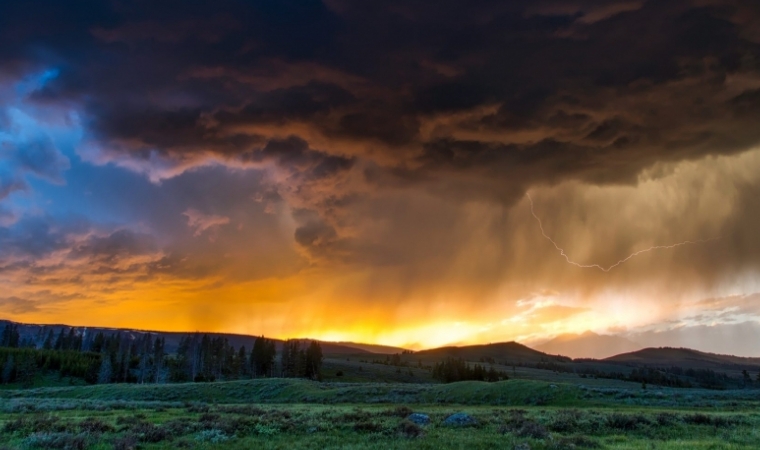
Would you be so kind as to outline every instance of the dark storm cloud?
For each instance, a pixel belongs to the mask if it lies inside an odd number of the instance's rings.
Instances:
[[[319,216],[298,221],[295,242],[309,248],[339,239],[353,223],[348,210],[375,189],[418,187],[451,200],[488,200],[511,205],[529,186],[577,180],[598,184],[634,183],[639,172],[655,163],[739,152],[760,142],[759,113],[760,49],[759,10],[740,1],[681,0],[647,1],[475,1],[463,6],[461,2],[377,1],[310,0],[277,2],[82,2],[64,7],[54,1],[7,2],[0,6],[0,38],[11,44],[0,50],[0,70],[10,73],[22,67],[56,67],[60,74],[31,96],[35,102],[71,102],[79,107],[98,163],[113,161],[149,174],[152,180],[166,179],[210,161],[236,166],[271,164],[283,173],[275,189],[289,203]],[[24,159],[28,169],[52,178],[43,146]],[[359,167],[364,187],[346,180]],[[0,194],[22,187],[4,179]]]

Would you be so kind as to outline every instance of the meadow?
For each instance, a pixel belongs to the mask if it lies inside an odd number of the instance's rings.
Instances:
[[[760,440],[760,416],[757,390],[710,391],[697,389],[635,388],[631,382],[626,386],[590,385],[519,379],[490,383],[472,381],[447,384],[320,382],[294,379],[261,379],[225,382],[154,385],[125,384],[0,390],[0,449],[206,449],[293,448],[316,449],[333,448],[362,449],[413,448],[606,449],[756,449]],[[447,424],[447,418],[459,412],[469,419],[457,424]],[[429,424],[414,423],[412,413],[427,415]]]

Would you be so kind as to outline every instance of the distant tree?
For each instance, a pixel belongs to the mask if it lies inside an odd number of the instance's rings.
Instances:
[[[299,369],[299,356],[301,352],[300,347],[300,342],[297,340],[287,340],[283,346],[281,356],[281,364],[282,376],[287,378],[300,376]]]
[[[248,367],[247,360],[247,354],[245,346],[240,346],[236,359],[236,367],[235,365],[236,372],[236,376],[239,378],[246,376],[248,371],[247,368]]]
[[[54,335],[52,327],[48,332],[43,344],[42,348],[46,350],[49,350],[53,348],[54,342]]]
[[[53,348],[56,350],[61,350],[65,349],[64,346],[65,336],[63,328],[62,328],[59,333],[57,337]]]
[[[10,323],[5,326],[4,331],[0,335],[0,347],[18,348],[20,341],[20,336],[17,325]]]
[[[37,367],[34,355],[33,353],[24,353],[19,359],[16,369],[16,380],[22,383],[22,387],[28,388],[33,386],[37,371]]]
[[[153,362],[153,379],[155,383],[161,383],[167,378],[167,374],[165,370],[165,337],[157,337],[154,342],[152,358]]]
[[[321,369],[323,361],[323,353],[320,344],[316,341],[312,341],[306,350],[304,355],[305,359],[304,363],[305,367],[305,372],[304,377],[321,381],[322,378]]]
[[[98,374],[97,381],[98,384],[105,384],[110,383],[112,379],[113,373],[112,365],[110,356],[106,354],[102,354],[101,358],[101,362]]]
[[[273,371],[276,354],[276,349],[274,341],[264,338],[266,337],[261,336],[254,342],[251,359],[254,376],[271,376]]]
[[[14,379],[15,367],[13,355],[8,355],[2,370],[1,377],[1,381],[4,383],[11,383]]]

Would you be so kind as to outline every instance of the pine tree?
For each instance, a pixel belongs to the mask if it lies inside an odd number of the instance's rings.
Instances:
[[[165,379],[164,369],[165,349],[164,351],[165,343],[165,338],[162,337],[160,338],[157,337],[154,343],[153,350],[153,379],[155,383],[158,383]]]
[[[322,377],[321,373],[321,369],[323,361],[323,355],[321,347],[319,343],[315,341],[312,341],[304,354],[305,377],[308,378],[321,381]]]
[[[0,380],[4,383],[10,383],[14,381],[15,366],[14,361],[13,355],[9,355],[3,367],[2,374],[2,380]]]
[[[103,353],[101,356],[101,363],[97,379],[97,384],[106,384],[110,383],[113,375],[112,365],[110,355]]]
[[[52,327],[48,332],[43,344],[43,349],[48,350],[52,349],[54,344],[54,335]]]
[[[10,323],[5,326],[2,334],[0,336],[0,347],[18,348],[20,341],[20,335],[18,330],[18,326]]]

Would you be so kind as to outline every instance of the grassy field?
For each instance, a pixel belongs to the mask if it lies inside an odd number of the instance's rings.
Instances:
[[[496,383],[467,382],[447,384],[357,383],[319,383],[301,380],[270,379],[199,384],[74,386],[0,391],[0,448],[38,449],[161,449],[186,448],[207,449],[290,448],[321,449],[451,448],[568,449],[591,448],[652,449],[756,449],[760,440],[760,414],[755,391],[719,391],[651,389],[623,389],[515,379]],[[470,426],[450,426],[443,423],[449,415],[460,412],[470,415],[477,422]],[[413,412],[429,415],[429,425],[417,425],[405,419]]]

